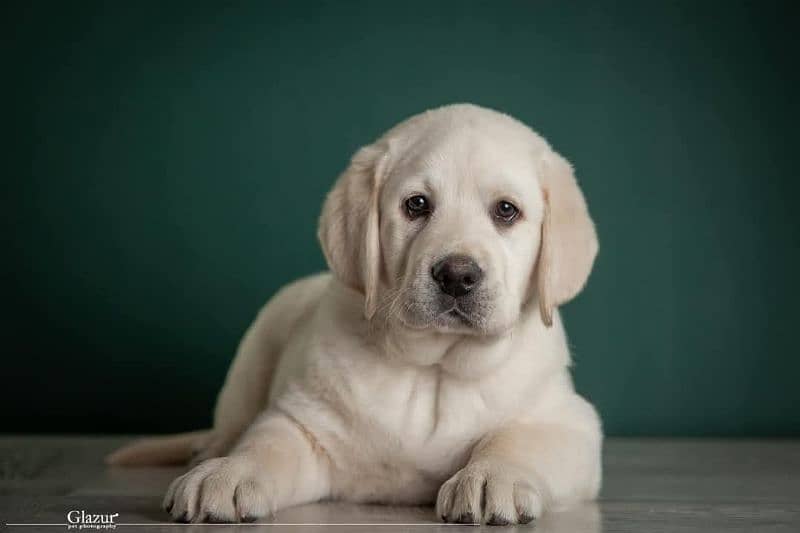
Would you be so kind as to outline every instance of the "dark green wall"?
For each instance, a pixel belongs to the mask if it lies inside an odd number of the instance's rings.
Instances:
[[[610,434],[743,435],[800,435],[800,361],[797,346],[800,251],[798,231],[796,18],[781,3],[701,2],[420,2],[218,2],[28,2],[3,9],[3,149],[4,312],[2,431],[172,431],[208,425],[214,398],[241,334],[261,304],[285,282],[324,268],[314,231],[322,197],[353,151],[404,117],[443,103],[469,101],[503,110],[534,126],[574,163],[600,232],[601,252],[587,290],[564,311],[574,349],[576,386],[598,406]]]

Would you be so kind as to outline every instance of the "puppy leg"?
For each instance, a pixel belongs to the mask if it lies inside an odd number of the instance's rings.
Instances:
[[[593,499],[599,490],[601,471],[600,449],[601,439],[598,423],[580,428],[550,421],[541,423],[520,422],[488,435],[476,445],[467,465],[441,486],[437,500],[436,514],[445,522],[505,524],[528,523],[539,516],[545,508],[564,506],[577,501]]]
[[[191,463],[192,467],[206,460],[228,454],[245,431],[266,407],[273,372],[279,356],[283,340],[275,331],[278,327],[287,328],[275,318],[275,304],[271,301],[264,308],[244,335],[217,399],[215,408],[213,429],[205,440],[197,444]]]
[[[164,507],[176,522],[250,522],[288,506],[318,500],[328,495],[330,488],[328,459],[312,436],[290,419],[279,413],[267,412],[258,419],[228,456],[207,460],[172,482],[164,499]]]
[[[281,354],[297,324],[313,310],[319,299],[319,295],[326,286],[329,278],[319,276],[301,280],[285,287],[274,296],[261,310],[253,323],[248,329],[239,345],[236,355],[226,377],[225,383],[218,396],[214,414],[213,429],[207,439],[200,444],[192,461],[195,465],[205,460],[227,454],[236,444],[243,433],[267,407],[273,376]]]

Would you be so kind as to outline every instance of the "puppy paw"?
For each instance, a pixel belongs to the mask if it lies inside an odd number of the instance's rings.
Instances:
[[[208,522],[212,523],[239,522],[251,522],[274,512],[274,493],[272,484],[261,468],[246,457],[233,456],[207,460],[173,481],[166,493],[163,504],[164,508],[176,522]]]
[[[485,464],[470,464],[458,472],[441,486],[438,494],[435,513],[445,522],[454,523],[500,525],[525,524],[530,523],[542,513],[543,503],[541,496],[532,483],[523,473],[509,466]]]

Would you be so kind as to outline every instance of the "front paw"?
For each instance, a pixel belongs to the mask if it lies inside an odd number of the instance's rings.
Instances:
[[[543,504],[541,496],[532,483],[531,478],[512,466],[480,463],[468,465],[443,484],[438,493],[436,508],[437,515],[445,522],[474,524],[483,523],[494,525],[527,524],[541,515]]]
[[[174,480],[168,489],[163,504],[164,509],[171,514],[173,520],[179,522],[252,522],[274,511],[274,491],[271,483],[260,467],[248,458],[238,456],[211,459],[200,464],[185,474]]]

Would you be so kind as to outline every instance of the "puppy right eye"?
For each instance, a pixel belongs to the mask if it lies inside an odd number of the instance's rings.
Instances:
[[[423,195],[414,195],[405,200],[405,208],[408,215],[411,219],[413,219],[430,214],[431,208],[429,200]]]

